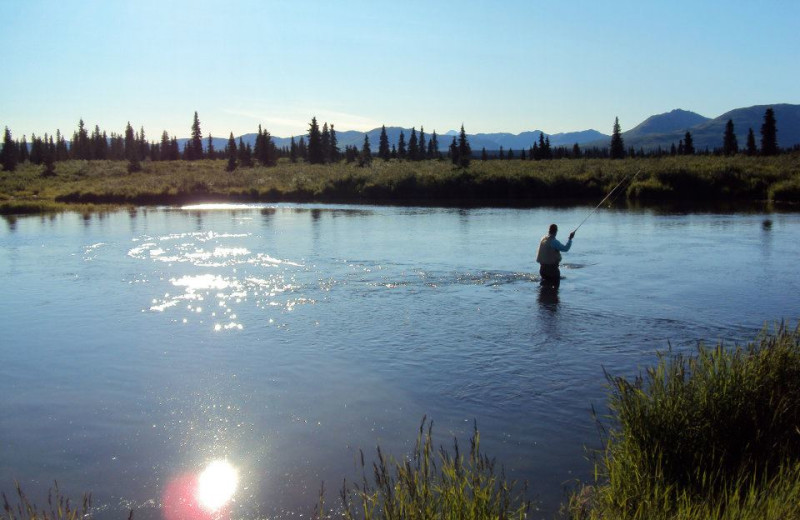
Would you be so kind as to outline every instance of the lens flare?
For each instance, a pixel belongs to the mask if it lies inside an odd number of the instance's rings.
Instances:
[[[197,498],[200,505],[204,510],[211,512],[215,512],[227,504],[233,496],[236,490],[238,482],[238,475],[236,470],[231,464],[224,460],[217,460],[210,463],[198,477]]]

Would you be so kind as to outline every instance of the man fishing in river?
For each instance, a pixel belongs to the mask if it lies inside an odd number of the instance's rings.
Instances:
[[[571,247],[575,232],[571,232],[568,240],[566,244],[562,244],[556,237],[558,230],[557,224],[551,224],[547,235],[542,238],[539,244],[536,261],[540,264],[540,273],[542,283],[552,284],[557,287],[560,283],[560,275],[559,264],[561,260],[561,252],[567,252]]]

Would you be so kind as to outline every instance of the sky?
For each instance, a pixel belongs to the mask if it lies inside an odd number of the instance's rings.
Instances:
[[[59,131],[70,138],[82,118],[87,127],[121,134],[128,123],[154,141],[166,130],[170,136],[188,137],[196,110],[204,136],[224,137],[255,132],[260,124],[276,137],[306,134],[312,116],[338,129],[365,131],[382,126],[421,127],[441,134],[464,125],[468,133],[543,131],[548,134],[594,129],[610,135],[616,116],[624,132],[648,117],[678,108],[714,118],[737,107],[800,102],[800,3],[796,0],[621,1],[457,0],[349,1],[55,0],[0,0],[0,129],[7,126],[15,139]]]

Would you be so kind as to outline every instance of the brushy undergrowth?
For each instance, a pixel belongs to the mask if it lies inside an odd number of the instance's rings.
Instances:
[[[18,483],[16,483],[16,503],[11,503],[5,493],[2,493],[4,513],[3,520],[82,520],[88,518],[91,508],[91,494],[84,494],[81,503],[76,506],[60,492],[56,481],[48,494],[47,509],[40,509],[28,499]],[[127,519],[132,520],[132,512]]]
[[[800,326],[792,331],[781,324],[773,333],[763,332],[756,340],[743,347],[725,348],[721,343],[714,348],[700,346],[695,356],[663,355],[657,364],[632,381],[609,376],[611,390],[609,406],[614,423],[596,467],[596,482],[571,498],[568,510],[573,519],[729,519],[800,518]]]
[[[460,452],[458,441],[454,440],[452,453],[441,447],[435,452],[432,435],[432,424],[423,419],[412,456],[399,460],[385,456],[379,447],[377,451],[377,460],[372,467],[372,479],[368,478],[363,452],[361,453],[362,481],[349,486],[345,480],[340,494],[344,519],[385,520],[399,519],[408,520],[446,519],[455,520],[504,519],[524,519],[531,505],[525,497],[526,485],[517,490],[517,483],[507,481],[502,470],[497,475],[494,461],[480,451],[480,436],[476,425],[470,441],[470,449],[466,456]],[[325,517],[323,502],[318,510],[318,518]]]
[[[456,168],[447,161],[374,161],[367,168],[343,162],[326,165],[313,165],[281,159],[275,167],[256,166],[226,171],[224,160],[142,162],[140,171],[129,172],[125,161],[68,161],[56,163],[55,175],[43,175],[43,167],[25,163],[12,172],[0,172],[0,201],[48,201],[61,203],[168,204],[221,201],[388,203],[476,204],[493,205],[533,205],[599,199],[622,180],[638,171],[639,175],[623,188],[626,198],[636,201],[679,201],[774,200],[784,202],[798,202],[797,187],[800,182],[800,154],[786,154],[774,157],[745,157],[688,156],[616,160],[590,159],[539,161],[505,160],[473,161],[468,169]]]

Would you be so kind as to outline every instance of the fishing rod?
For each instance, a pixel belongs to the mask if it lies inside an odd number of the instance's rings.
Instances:
[[[600,202],[583,220],[572,232],[571,235],[574,235],[577,231],[608,199],[617,189],[625,183],[630,175],[630,173],[624,177],[623,180],[618,183]],[[631,182],[642,171],[638,169],[631,179]]]

